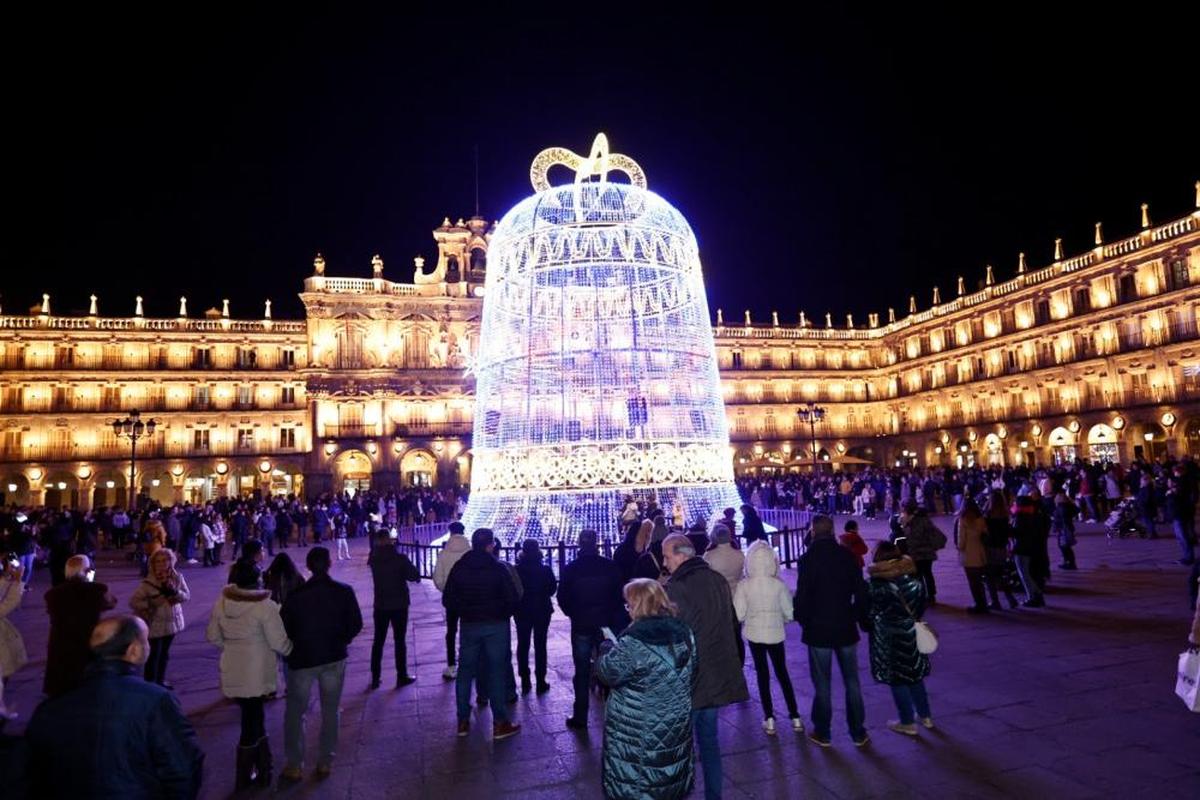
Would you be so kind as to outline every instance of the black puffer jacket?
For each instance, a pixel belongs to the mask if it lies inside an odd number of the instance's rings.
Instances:
[[[507,568],[485,550],[472,549],[466,553],[455,563],[448,576],[443,594],[443,605],[449,610],[455,612],[463,623],[507,623],[516,611],[518,596],[516,588]]]
[[[749,697],[740,659],[736,620],[728,581],[699,557],[692,557],[675,569],[666,587],[667,595],[678,606],[680,618],[691,627],[695,635],[699,659],[693,702],[694,708],[700,709],[744,701]]]
[[[629,620],[625,612],[622,592],[624,584],[619,569],[614,562],[593,552],[585,552],[562,569],[558,593],[559,608],[571,619],[572,634],[597,635],[600,627],[607,626],[616,631],[622,629]]]
[[[872,628],[870,639],[870,661],[872,677],[877,681],[889,685],[910,685],[924,678],[931,670],[928,656],[917,651],[915,622],[923,613],[925,602],[923,583],[915,577],[915,564],[909,557],[903,558],[871,564],[868,568],[871,577],[868,590],[871,598],[870,613]]]
[[[606,798],[676,798],[686,796],[694,781],[691,726],[692,690],[697,662],[695,638],[689,626],[672,617],[647,617],[634,622],[598,660],[595,668],[598,679],[613,689],[606,705],[602,767],[602,785]]]
[[[195,798],[200,788],[204,756],[193,729],[172,692],[142,680],[141,669],[121,661],[107,661],[90,664],[82,684],[74,690],[41,703],[25,731],[30,753],[29,777],[33,785],[33,798]]]

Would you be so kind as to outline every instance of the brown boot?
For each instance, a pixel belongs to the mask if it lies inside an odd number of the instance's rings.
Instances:
[[[254,779],[255,786],[270,787],[272,780],[272,756],[269,744],[269,737],[263,736],[256,745],[255,754],[255,763],[256,775]]]
[[[239,791],[250,787],[253,783],[253,771],[257,754],[257,745],[239,745],[237,749],[235,786],[235,790]]]

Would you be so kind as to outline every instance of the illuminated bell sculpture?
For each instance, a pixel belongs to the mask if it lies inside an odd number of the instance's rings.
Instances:
[[[609,152],[602,133],[587,158],[558,147],[545,150],[534,161],[530,177],[537,193],[514,206],[496,226],[490,245],[479,350],[474,366],[476,385],[471,495],[463,521],[469,535],[476,527],[491,527],[502,541],[513,543],[526,538],[570,542],[586,527],[618,539],[618,519],[627,497],[656,502],[669,518],[680,512],[687,526],[701,520],[707,527],[726,508],[742,505],[735,486],[725,413],[696,238],[680,212],[648,189],[641,168],[626,156]],[[565,166],[576,171],[574,184],[550,186],[550,167]],[[608,182],[609,170],[624,172],[631,183]]]

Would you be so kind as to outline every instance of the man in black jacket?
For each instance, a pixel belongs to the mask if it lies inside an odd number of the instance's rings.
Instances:
[[[567,727],[574,729],[586,729],[593,655],[603,640],[601,627],[609,627],[618,633],[629,621],[624,611],[623,582],[619,568],[612,560],[599,556],[597,544],[598,538],[596,531],[584,530],[578,536],[578,557],[562,569],[557,595],[560,608],[571,621],[571,636],[574,671],[573,685],[575,697],[572,716],[566,720]]]
[[[407,582],[420,582],[419,571],[405,555],[397,551],[395,539],[386,534],[379,537],[368,558],[368,564],[372,573],[374,592],[374,637],[371,656],[372,689],[378,689],[381,683],[382,656],[389,624],[393,633],[397,690],[412,683],[417,679],[407,674],[406,635],[410,597]]]
[[[332,580],[329,574],[331,561],[328,549],[315,546],[307,553],[306,564],[313,577],[289,595],[282,608],[281,615],[287,633],[293,644],[293,650],[288,657],[287,694],[285,717],[285,766],[283,777],[288,780],[300,780],[304,749],[304,720],[313,683],[318,683],[322,718],[316,773],[323,778],[329,774],[338,739],[339,705],[343,689],[348,646],[363,628],[360,608],[352,586]]]
[[[865,728],[865,713],[857,667],[858,629],[868,626],[869,601],[866,584],[854,555],[835,540],[832,520],[826,516],[815,516],[812,523],[812,542],[798,563],[797,589],[794,599],[794,618],[803,628],[802,640],[808,647],[810,672],[814,688],[810,740],[823,747],[830,746],[832,712],[831,699],[831,675],[832,657],[836,654],[845,687],[847,714],[850,734],[856,746],[863,746],[870,740]]]
[[[682,534],[672,534],[663,541],[664,563],[672,576],[665,587],[668,596],[679,608],[679,617],[691,627],[695,636],[698,662],[692,694],[692,716],[704,778],[706,798],[721,798],[723,775],[717,725],[719,707],[749,699],[739,651],[736,620],[728,581],[698,556],[690,540]]]
[[[519,732],[521,726],[509,720],[506,699],[506,677],[511,670],[511,617],[515,612],[518,599],[516,587],[507,569],[494,558],[495,540],[491,529],[481,528],[472,533],[472,549],[460,557],[447,576],[442,602],[447,611],[457,616],[460,622],[459,666],[456,678],[457,734],[465,737],[469,732],[470,688],[481,668],[486,677],[487,693],[493,713],[493,740],[507,738]]]
[[[26,731],[31,760],[29,772],[34,797],[134,797],[195,798],[199,792],[204,758],[193,729],[172,692],[142,679],[142,668],[149,654],[148,629],[143,621],[130,615],[104,619],[95,626],[90,643],[93,659],[80,686],[42,703],[35,712]]]

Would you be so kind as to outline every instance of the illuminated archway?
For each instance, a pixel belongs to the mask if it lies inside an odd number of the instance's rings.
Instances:
[[[349,449],[338,454],[334,461],[335,480],[334,487],[336,492],[347,491],[354,493],[370,490],[374,468],[373,463],[369,456],[362,451],[355,449]]]
[[[1088,453],[1089,460],[1094,463],[1108,462],[1115,463],[1119,461],[1119,454],[1117,442],[1117,433],[1109,424],[1099,423],[1090,428],[1087,435]]]
[[[400,469],[401,479],[404,486],[423,486],[432,487],[437,485],[437,458],[429,451],[422,448],[414,448],[405,453],[401,460]]]

